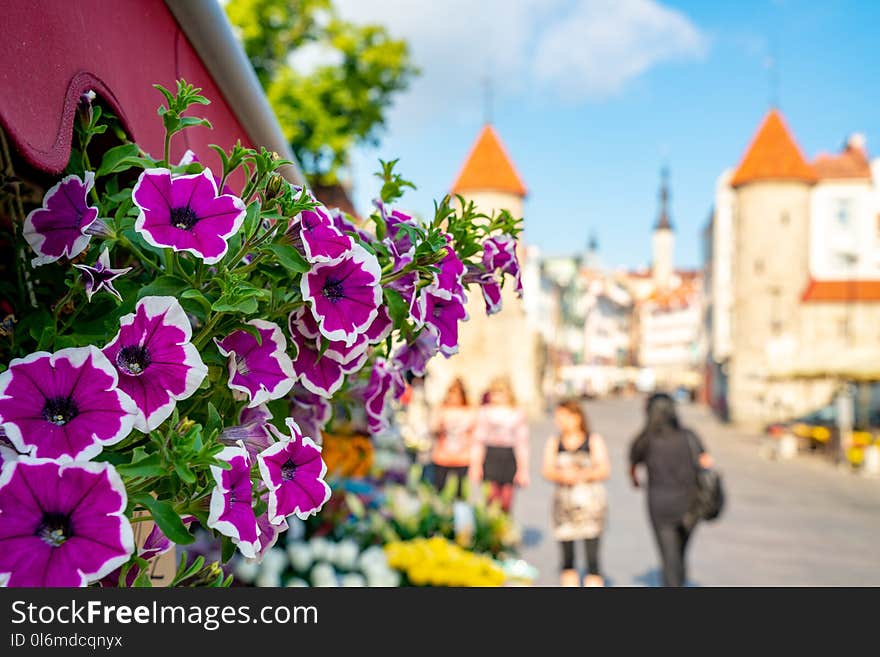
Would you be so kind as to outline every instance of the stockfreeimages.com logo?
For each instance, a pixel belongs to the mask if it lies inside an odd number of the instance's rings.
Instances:
[[[58,605],[39,605],[20,600],[12,603],[12,625],[28,624],[34,626],[54,624],[88,625],[102,623],[107,625],[154,624],[175,624],[199,626],[208,631],[213,631],[225,625],[256,623],[267,624],[318,624],[318,612],[316,606],[301,606],[269,605],[254,610],[248,605],[237,606],[229,605],[173,605],[161,604],[155,601],[147,605],[109,605],[95,599],[82,604],[73,599],[69,603]]]

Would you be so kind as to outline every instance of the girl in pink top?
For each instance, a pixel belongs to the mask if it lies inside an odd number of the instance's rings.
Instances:
[[[491,385],[487,394],[487,403],[478,411],[474,432],[474,448],[472,452],[471,471],[472,478],[490,483],[489,502],[497,501],[505,511],[509,512],[512,505],[514,485],[525,487],[529,484],[529,439],[526,415],[517,405],[510,383],[507,379],[496,379]]]
[[[442,404],[437,408],[432,418],[431,429],[436,441],[432,452],[432,462],[434,466],[434,484],[438,490],[443,490],[450,475],[458,478],[457,496],[462,494],[462,483],[467,475],[471,457],[472,445],[472,436],[475,418],[473,409],[469,406],[463,382],[459,379],[455,379],[447,391]]]

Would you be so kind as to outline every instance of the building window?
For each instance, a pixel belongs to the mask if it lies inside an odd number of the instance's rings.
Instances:
[[[788,211],[783,211],[780,218],[782,226],[783,225],[788,225],[790,221],[790,215]]]
[[[835,218],[839,226],[845,228],[849,227],[851,218],[851,199],[845,198],[838,198],[835,203]]]
[[[760,275],[764,273],[765,266],[763,259],[757,259],[754,263],[754,272],[756,275]]]
[[[839,336],[844,339],[848,340],[850,335],[850,325],[849,318],[843,318],[838,321],[838,328]]]

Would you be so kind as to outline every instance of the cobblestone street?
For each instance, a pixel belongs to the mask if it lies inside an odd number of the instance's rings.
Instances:
[[[693,586],[782,585],[880,585],[880,482],[837,470],[826,461],[806,455],[789,462],[768,461],[760,456],[758,439],[718,423],[703,406],[681,406],[682,422],[697,431],[715,458],[725,478],[727,505],[720,521],[699,526],[690,546],[690,581]],[[608,483],[610,512],[602,547],[602,568],[610,586],[651,586],[659,584],[655,547],[646,514],[643,490],[634,490],[627,480],[627,448],[642,423],[641,399],[615,399],[585,404],[594,429],[606,437],[612,461],[612,477]],[[524,530],[524,558],[540,569],[538,585],[556,585],[559,550],[548,530],[551,486],[540,477],[542,445],[553,429],[549,419],[532,425],[532,485],[515,500],[515,513]]]

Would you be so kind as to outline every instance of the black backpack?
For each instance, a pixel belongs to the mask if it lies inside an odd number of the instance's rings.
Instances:
[[[687,442],[696,474],[697,490],[690,509],[687,515],[689,524],[694,525],[700,520],[712,521],[718,518],[723,510],[725,499],[722,477],[716,469],[706,469],[701,466],[699,460],[701,449],[695,435],[687,430]]]

